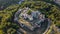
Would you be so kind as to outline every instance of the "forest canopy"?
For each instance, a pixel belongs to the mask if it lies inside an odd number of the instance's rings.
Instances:
[[[17,30],[19,27],[19,25],[14,22],[14,15],[17,11],[19,8],[29,7],[30,8],[33,10],[38,10],[47,16],[45,17],[51,19],[54,23],[55,24],[59,27],[60,27],[60,10],[59,6],[49,3],[48,3],[44,1],[39,1],[41,0],[37,1],[32,0],[34,1],[26,1],[21,3],[23,4],[13,4],[15,3],[19,1],[20,0],[8,0],[4,1],[6,0],[1,0],[0,2],[0,6],[4,5],[2,6],[9,5],[8,7],[3,10],[0,10],[0,33],[3,34],[9,34],[7,33],[12,34],[17,34]],[[13,3],[12,4],[12,5],[9,4]],[[3,4],[3,2],[4,2],[4,3]],[[30,13],[30,12],[29,11],[29,13]]]

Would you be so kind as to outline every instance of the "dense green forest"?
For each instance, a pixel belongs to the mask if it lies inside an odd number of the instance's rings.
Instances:
[[[12,5],[3,10],[0,11],[0,34],[9,34],[7,33],[12,34],[17,34],[16,31],[19,27],[15,22],[14,24],[13,18],[14,20],[14,15],[17,10],[19,6],[20,5],[14,4],[16,5]]]
[[[57,25],[59,28],[60,26],[60,10],[59,6],[49,3],[46,3],[48,2],[37,0],[39,1],[30,1],[32,2],[28,1],[22,2],[22,4],[20,5],[16,3],[20,0],[0,0],[0,7],[5,6],[3,7],[7,7],[3,10],[0,10],[0,34],[17,34],[17,29],[19,28],[18,23],[17,25],[14,21],[14,15],[17,11],[19,8],[29,7],[30,8],[34,10],[38,10],[47,16],[45,17],[51,19],[53,23]]]

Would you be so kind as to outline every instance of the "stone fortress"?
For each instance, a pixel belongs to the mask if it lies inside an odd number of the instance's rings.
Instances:
[[[22,28],[28,30],[26,29],[33,31],[37,29],[35,28],[39,29],[38,32],[41,31],[40,34],[43,30],[44,32],[44,30],[47,26],[48,22],[48,19],[47,21],[45,15],[40,12],[41,11],[35,10],[35,11],[27,7],[26,7],[22,9],[20,9],[18,10],[15,15],[14,21],[17,22],[18,22],[18,25],[19,23]],[[41,29],[40,30],[40,28],[41,28]],[[30,33],[30,32],[29,31],[29,33]],[[33,33],[33,32],[32,31],[32,33]]]
[[[19,15],[19,17],[18,21],[24,25],[20,25],[23,27],[25,26],[31,30],[35,30],[33,29],[41,26],[41,21],[42,23],[45,19],[45,14],[44,16],[41,12],[37,11],[34,11],[27,7],[28,8],[24,8],[21,10],[22,9],[18,10],[21,11]],[[28,15],[28,13],[29,13],[29,14]]]

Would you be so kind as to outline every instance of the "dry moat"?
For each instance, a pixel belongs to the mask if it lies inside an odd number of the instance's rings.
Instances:
[[[22,33],[29,34],[43,34],[47,29],[49,21],[48,20],[45,16],[45,15],[41,13],[41,12],[37,10],[33,10],[27,7],[26,7],[22,9],[20,9],[18,10],[15,15],[14,21],[18,23],[20,26],[19,32],[20,30]]]

